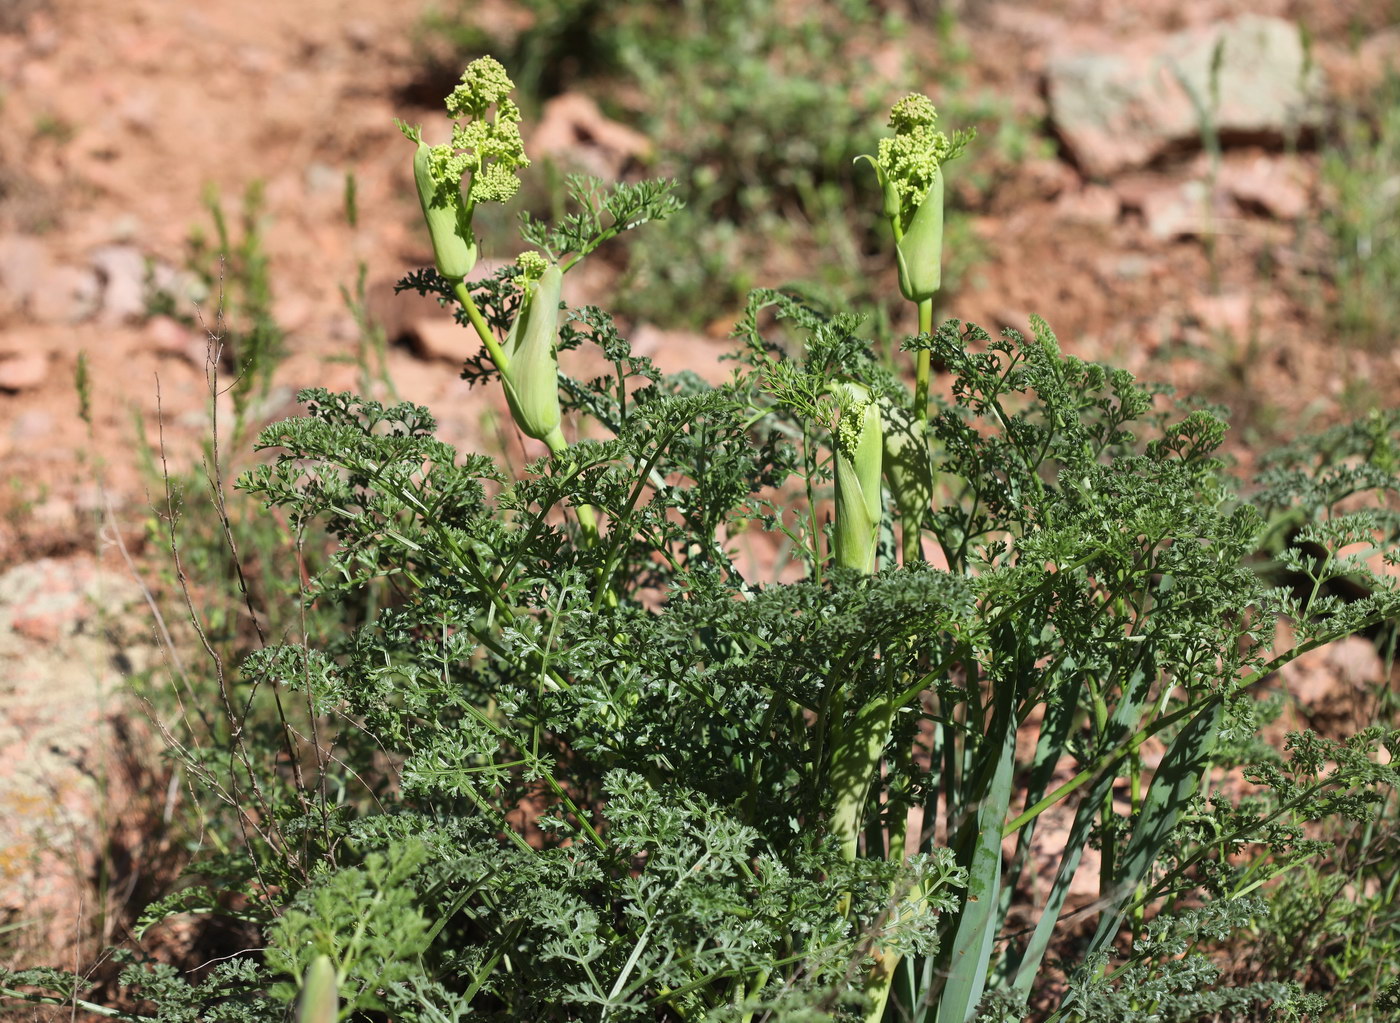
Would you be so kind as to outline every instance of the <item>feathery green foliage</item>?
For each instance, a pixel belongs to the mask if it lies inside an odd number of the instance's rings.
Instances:
[[[1383,418],[1327,449],[1281,455],[1249,502],[1217,454],[1226,423],[1114,370],[1067,355],[1043,320],[997,338],[953,319],[934,329],[921,295],[913,385],[874,357],[859,314],[829,312],[777,291],[755,291],[738,326],[731,376],[721,384],[660,372],[599,308],[558,310],[564,271],[604,236],[675,208],[664,185],[619,190],[555,225],[526,221],[525,239],[544,250],[483,281],[419,270],[403,286],[441,297],[484,344],[467,375],[559,405],[545,456],[514,469],[439,441],[429,409],[308,388],[305,414],[267,427],[257,445],[270,456],[238,484],[299,532],[319,523],[336,545],[304,595],[309,607],[365,607],[363,619],[325,640],[273,638],[241,661],[239,684],[308,701],[305,743],[265,761],[249,757],[241,719],[227,736],[243,840],[199,867],[220,886],[163,907],[237,916],[257,926],[263,944],[195,986],[160,966],[130,975],[159,1019],[242,1018],[296,1001],[312,972],[334,967],[340,1018],[376,1013],[406,1021],[825,1019],[941,1023],[1023,1018],[1051,970],[1068,974],[1048,1019],[1090,1021],[1143,1013],[1180,1020],[1262,1006],[1304,1012],[1301,989],[1269,978],[1230,987],[1196,946],[1259,924],[1273,880],[1322,854],[1305,823],[1375,820],[1395,779],[1396,731],[1374,727],[1340,743],[1298,732],[1280,752],[1261,744],[1255,686],[1302,651],[1388,623],[1400,609],[1396,582],[1365,559],[1373,548],[1395,562],[1398,422]],[[908,467],[886,457],[884,409],[914,447],[924,500],[891,501],[881,481]],[[615,372],[588,381],[565,376],[558,352],[592,345]],[[1076,905],[1069,886],[1089,848],[1100,853],[1099,899]],[[4,992],[52,998],[59,975],[0,977]],[[515,379],[538,310],[546,371]],[[780,566],[749,550],[787,546],[802,578],[775,582]],[[589,437],[566,443],[562,426],[574,415],[595,421]],[[1068,831],[1064,842],[1035,843],[1036,828],[1053,817]],[[924,103],[905,100],[891,121],[926,124]],[[1078,946],[1063,943],[1071,913],[1093,924]],[[1297,644],[1274,652],[1274,624],[1286,617]],[[517,393],[509,404],[523,432],[538,437]],[[936,394],[927,368],[935,359],[948,373]]]

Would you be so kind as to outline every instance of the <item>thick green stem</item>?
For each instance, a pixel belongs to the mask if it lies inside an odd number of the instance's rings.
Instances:
[[[867,1023],[878,1023],[884,1016],[894,979],[903,957],[900,952],[890,949],[876,949],[871,950],[874,961],[864,992],[871,1002],[871,1006],[866,1015]],[[900,863],[905,862],[908,822],[908,810],[892,817],[888,826],[889,832],[888,861]],[[900,880],[896,880],[890,887],[891,912],[897,912],[896,908],[902,896]],[[899,757],[901,764],[906,764],[912,755],[912,750],[900,750]]]
[[[914,413],[917,423],[926,424],[928,420],[928,410],[931,370],[931,351],[924,349],[917,352],[915,399]],[[933,305],[932,298],[921,300],[918,304],[918,326],[920,334],[931,334]]]
[[[921,540],[921,530],[913,523],[906,520],[903,527],[902,544],[902,561],[906,566],[923,560],[923,552]]]
[[[464,281],[460,280],[453,284],[454,292],[483,343],[498,371],[503,373],[507,370],[509,361],[503,347],[495,336],[480,310],[474,301]]]
[[[924,480],[929,491],[926,497],[931,499],[931,479],[925,466],[912,473],[908,469],[901,474],[909,479],[892,478],[896,483],[896,493],[903,520],[903,531],[901,548],[902,562],[907,565],[923,560],[921,525],[924,500],[918,502],[920,507],[915,511],[912,498],[901,492],[901,487],[908,488]],[[920,457],[927,458],[927,431],[931,370],[931,351],[921,350],[916,355],[916,377],[913,420],[907,430],[912,435],[904,440],[906,447],[918,446]],[[932,298],[917,302],[919,333],[928,335],[932,330]]]
[[[852,863],[856,858],[858,839],[864,824],[864,811],[869,795],[872,780],[889,737],[891,725],[900,704],[896,697],[873,700],[860,709],[849,727],[843,730],[833,745],[829,782],[837,797],[832,819],[832,831],[839,839],[844,860]]]

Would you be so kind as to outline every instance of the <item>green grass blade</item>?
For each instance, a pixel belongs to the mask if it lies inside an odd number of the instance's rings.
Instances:
[[[1007,712],[998,714],[997,728],[988,740],[999,741],[999,751],[990,780],[978,805],[975,821],[976,832],[968,876],[968,891],[948,959],[947,975],[935,1016],[925,1023],[966,1023],[971,1019],[985,988],[993,945],[999,929],[1002,830],[1010,800],[1015,762],[1015,716]]]
[[[1144,880],[1198,788],[1215,746],[1223,713],[1223,702],[1216,700],[1182,729],[1157,768],[1122,859],[1113,892],[1113,900],[1104,912],[1086,955],[1099,951],[1111,941],[1121,923],[1124,907],[1138,885]]]
[[[1085,794],[1079,805],[1048,897],[1029,942],[1018,957],[1009,950],[1007,973],[1011,974],[1014,959],[1014,973],[1011,986],[1020,995],[1028,997],[1064,906],[1071,882],[1078,868],[1094,822],[1114,779],[1112,772],[1104,772]]]
[[[1023,805],[1028,807],[1041,799],[1048,786],[1056,765],[1064,750],[1069,730],[1077,711],[1083,678],[1081,673],[1072,671],[1053,701],[1047,705],[1026,785],[1026,794]],[[1016,850],[1002,887],[999,911],[1001,918],[1006,919],[1020,878],[1030,858],[1031,843],[1038,818],[1032,818],[1018,832]],[[1009,948],[998,964],[996,977],[999,985],[1008,984],[1021,960]]]
[[[1026,784],[1023,806],[1030,807],[1044,796],[1057,764],[1064,752],[1069,730],[1078,709],[1078,703],[1083,684],[1083,674],[1067,664],[1068,672],[1064,679],[1064,684],[1047,704]],[[1004,914],[1009,907],[1009,900],[1029,858],[1030,845],[1038,818],[1032,818],[1019,832],[1016,853],[1007,876],[1002,909]]]
[[[1105,769],[1092,783],[1081,799],[1045,905],[1030,939],[1020,955],[1008,949],[1006,972],[1013,977],[1012,988],[1022,996],[1028,997],[1068,895],[1070,885],[1079,865],[1093,825],[1116,776],[1112,770]],[[1102,745],[1111,746],[1136,729],[1149,694],[1148,682],[1154,669],[1151,665],[1142,665],[1134,673],[1110,719]]]

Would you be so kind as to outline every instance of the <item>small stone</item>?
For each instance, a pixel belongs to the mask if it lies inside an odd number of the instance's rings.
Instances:
[[[144,336],[147,348],[163,356],[169,356],[185,360],[196,366],[203,366],[206,362],[208,343],[203,333],[193,330],[172,317],[158,316],[153,318],[145,325]]]
[[[1057,218],[1068,222],[1104,226],[1109,226],[1117,222],[1121,209],[1121,203],[1117,194],[1113,190],[1100,185],[1090,184],[1081,189],[1061,194],[1055,205]]]
[[[103,282],[99,319],[105,324],[117,324],[140,320],[146,312],[146,286],[147,268],[145,256],[133,245],[109,245],[94,251],[89,260]]]
[[[310,196],[342,195],[345,187],[345,171],[319,161],[313,161],[307,165],[304,173],[305,191]]]
[[[1246,163],[1227,162],[1220,169],[1217,180],[1219,188],[1226,192],[1245,210],[1262,213],[1279,220],[1296,220],[1307,212],[1310,206],[1308,193],[1296,174],[1285,161],[1260,156]]]
[[[91,318],[98,312],[102,299],[102,283],[97,271],[89,267],[53,266],[45,273],[28,296],[27,310],[33,319],[41,323],[68,324],[81,322]]]
[[[1139,280],[1147,276],[1153,270],[1153,261],[1147,256],[1143,254],[1128,254],[1113,259],[1111,269],[1113,276],[1125,281]]]
[[[1241,291],[1218,295],[1197,295],[1192,297],[1189,304],[1191,314],[1202,327],[1213,333],[1244,339],[1248,335],[1255,309],[1250,295]]]
[[[181,315],[190,314],[209,298],[209,288],[195,275],[189,271],[179,270],[165,263],[157,261],[152,264],[150,270],[150,289],[154,294],[165,297],[173,304],[175,312]]]
[[[1021,163],[1018,169],[1018,177],[1024,179],[1037,198],[1048,200],[1057,198],[1075,190],[1080,178],[1071,167],[1061,160],[1053,158],[1030,158]]]
[[[1202,235],[1211,229],[1212,221],[1206,185],[1198,181],[1189,181],[1179,185],[1166,187],[1143,196],[1141,210],[1149,232],[1156,238],[1163,240]]]
[[[50,264],[45,247],[38,239],[27,235],[0,235],[0,284],[13,300],[22,305],[26,302],[46,273]]]
[[[53,435],[55,422],[53,414],[41,408],[27,410],[15,418],[9,429],[10,438],[21,448],[29,446],[36,442]],[[45,506],[52,512],[54,505],[51,501],[35,508],[35,518],[42,518]],[[58,508],[66,508],[67,502],[58,500]]]
[[[1284,315],[1285,303],[1281,295],[1265,290],[1255,291],[1233,291],[1215,295],[1195,295],[1188,302],[1188,313],[1200,327],[1217,337],[1225,336],[1245,341],[1259,334],[1262,324],[1275,323]]]
[[[0,390],[15,393],[34,389],[42,385],[47,378],[50,366],[49,359],[44,353],[34,352],[27,352],[0,358]]]
[[[408,342],[415,355],[426,360],[442,361],[459,367],[481,349],[481,342],[474,332],[463,327],[453,320],[440,317],[424,317],[416,320],[407,325],[402,335]]]
[[[313,303],[305,295],[291,293],[274,299],[272,314],[275,323],[287,333],[296,333],[305,329],[312,319],[315,311]]]
[[[377,34],[375,27],[371,22],[356,19],[347,21],[342,24],[342,32],[346,41],[352,49],[363,52],[369,50],[375,42]]]

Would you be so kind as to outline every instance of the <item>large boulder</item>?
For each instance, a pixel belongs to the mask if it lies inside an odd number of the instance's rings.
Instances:
[[[136,710],[125,688],[125,673],[150,667],[159,653],[150,638],[141,589],[128,577],[82,558],[36,560],[0,573],[0,925],[17,929],[13,939],[29,962],[72,962],[77,949],[95,937],[94,921],[110,920],[121,895],[103,884],[104,865],[116,857],[133,859],[146,837],[129,833],[141,825],[143,800],[161,800],[162,792],[134,793],[131,737],[143,729],[127,720]]]
[[[1131,40],[1114,49],[1062,53],[1051,59],[1046,70],[1051,119],[1078,164],[1087,175],[1099,178],[1146,165],[1171,150],[1202,141],[1207,117],[1225,140],[1278,141],[1322,123],[1324,88],[1323,73],[1311,60],[1299,27],[1282,19],[1247,14],[1232,21],[1186,31]]]

